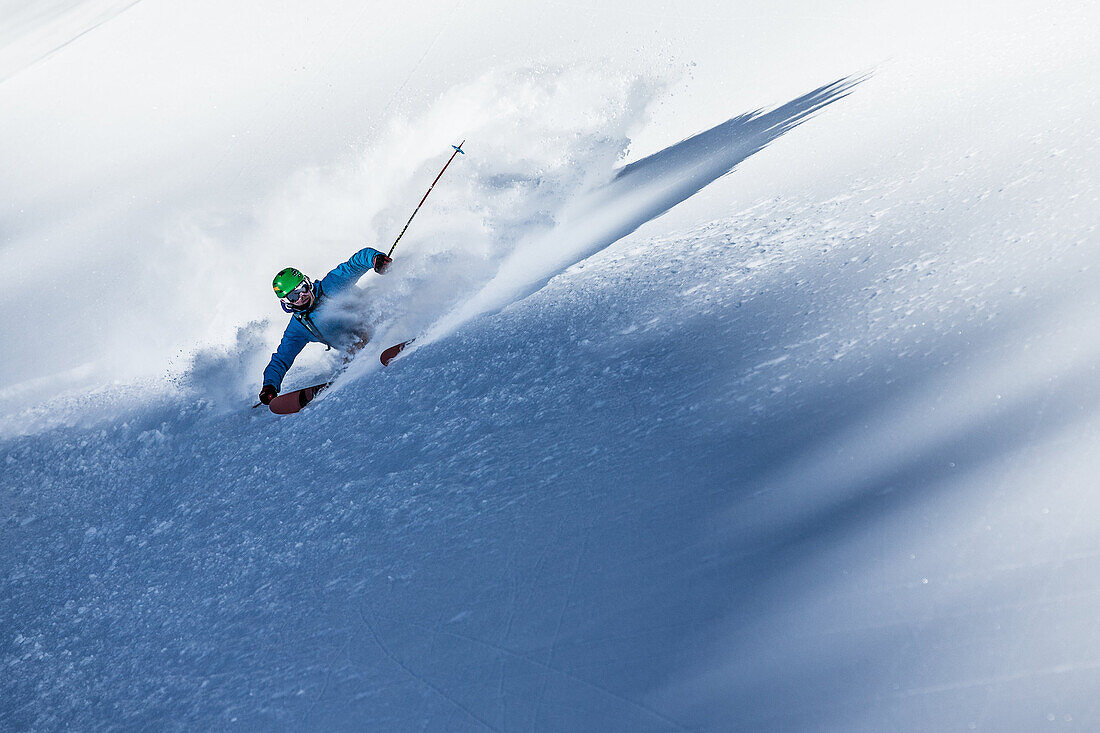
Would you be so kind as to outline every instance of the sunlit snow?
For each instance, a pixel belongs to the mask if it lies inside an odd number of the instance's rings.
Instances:
[[[5,276],[0,369],[0,728],[7,730],[1027,730],[1100,728],[1099,549],[1100,394],[1097,263],[1096,10],[1091,4],[834,4],[625,3],[534,6],[422,2],[377,8],[324,0],[307,9],[207,2],[170,7],[147,0],[0,7],[0,266]],[[294,417],[250,408],[285,319],[269,291],[270,276],[289,264],[319,276],[365,244],[386,250],[457,141],[468,142],[402,240],[389,274],[362,278],[361,308],[376,337],[323,395]],[[284,386],[308,385],[341,367],[340,357],[314,344],[297,361]],[[377,353],[414,335],[419,341],[385,369]]]

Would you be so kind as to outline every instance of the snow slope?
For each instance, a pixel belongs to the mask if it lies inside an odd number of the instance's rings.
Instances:
[[[1023,730],[1100,727],[1096,475],[1100,434],[1097,256],[1094,48],[1074,45],[1075,29],[1055,29],[1066,54],[1037,63],[1010,44],[993,54],[999,73],[982,77],[949,55],[940,67],[887,66],[862,83],[774,97],[775,109],[700,122],[689,101],[660,112],[664,80],[608,68],[503,66],[446,91],[418,118],[396,121],[348,166],[306,170],[256,207],[251,227],[213,215],[182,225],[140,262],[147,280],[133,291],[147,312],[175,301],[157,297],[159,259],[185,243],[224,268],[202,271],[211,283],[229,282],[251,267],[274,271],[292,253],[311,271],[332,265],[357,231],[382,241],[438,167],[456,118],[472,139],[386,277],[363,280],[380,346],[425,330],[431,335],[385,370],[369,348],[325,396],[291,419],[246,407],[279,324],[253,321],[247,293],[202,302],[204,318],[228,334],[225,343],[179,358],[168,378],[108,383],[95,361],[64,378],[44,370],[49,401],[28,401],[35,349],[4,352],[14,379],[0,417],[0,729],[343,730]],[[684,114],[691,133],[654,144],[651,118]],[[334,362],[317,350],[292,371],[287,386],[309,382]],[[31,220],[12,216],[7,257],[27,255]],[[29,280],[56,273],[49,246],[30,262]],[[145,212],[114,225],[149,231]],[[148,312],[119,315],[119,322],[142,328]],[[119,17],[140,22],[143,3]],[[62,378],[92,388],[58,390]],[[50,313],[28,323],[48,332]]]
[[[1092,631],[1098,545],[1091,477],[1096,458],[1095,289],[1085,271],[1093,222],[1059,195],[1065,167],[1040,155],[1006,161],[940,160],[914,178],[853,180],[837,198],[778,197],[675,236],[623,239],[496,315],[485,316],[320,400],[294,419],[194,404],[142,408],[118,423],[55,429],[4,441],[6,552],[2,614],[14,632],[4,639],[4,724],[9,727],[291,728],[640,730],[1036,728],[1046,724],[1096,726],[1097,637]],[[1013,166],[1023,175],[1013,187],[1000,183]],[[1059,228],[1035,234],[1057,211]]]

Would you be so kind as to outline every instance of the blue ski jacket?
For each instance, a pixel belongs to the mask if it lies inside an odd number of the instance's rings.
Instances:
[[[350,259],[333,269],[315,285],[315,303],[309,311],[293,314],[280,342],[263,374],[263,384],[274,386],[278,391],[285,375],[298,355],[309,342],[320,342],[331,348],[337,348],[337,344],[348,337],[346,319],[340,319],[338,314],[326,308],[326,301],[354,286],[367,271],[371,270],[375,257],[382,253],[368,246],[355,253]]]

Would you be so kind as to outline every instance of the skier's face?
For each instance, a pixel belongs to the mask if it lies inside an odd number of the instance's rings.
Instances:
[[[297,309],[304,309],[309,307],[313,302],[314,297],[311,283],[307,279],[300,285],[288,294],[283,300],[291,307]]]

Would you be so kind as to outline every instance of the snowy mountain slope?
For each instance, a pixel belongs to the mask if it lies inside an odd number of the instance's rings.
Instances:
[[[1080,3],[859,4],[605,3],[583,6],[416,2],[377,8],[329,0],[301,7],[200,1],[183,5],[144,3],[0,84],[0,262],[8,298],[0,336],[0,729],[759,730],[1020,730],[1097,727],[1097,376],[1096,4]],[[289,263],[322,273],[359,245],[389,242],[461,134],[473,142],[405,240],[393,272],[364,279],[364,309],[378,322],[381,345],[436,324],[435,339],[383,371],[369,349],[328,395],[290,420],[246,409],[279,328],[265,275]],[[849,97],[740,163],[735,148],[691,151],[700,176],[652,165],[682,159],[665,148],[746,109],[780,103],[828,79],[870,67],[876,74]],[[335,361],[317,349],[297,363],[288,386],[328,373]],[[604,219],[592,202],[603,190],[620,206]],[[654,191],[622,167],[673,185]],[[736,163],[736,171],[659,213]],[[487,288],[502,261],[517,275]]]
[[[1090,486],[1096,459],[1095,289],[1088,272],[1092,190],[1068,200],[1063,184],[1088,157],[1042,157],[1033,157],[930,160],[919,176],[852,180],[839,198],[783,196],[673,237],[625,239],[550,281],[542,290],[331,394],[291,420],[194,404],[141,408],[117,424],[49,430],[3,442],[6,556],[0,612],[15,631],[4,639],[3,723],[9,727],[295,728],[636,730],[1033,728],[1050,723],[1096,725],[1095,555],[1098,551]]]

